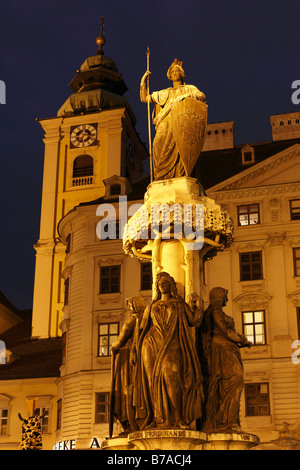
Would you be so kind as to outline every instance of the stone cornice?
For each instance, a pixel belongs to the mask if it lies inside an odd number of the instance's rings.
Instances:
[[[281,164],[293,159],[300,157],[300,144],[295,144],[290,147],[274,155],[250,168],[239,174],[235,175],[227,180],[227,185],[225,181],[218,184],[211,188],[211,193],[237,189],[242,185],[251,181],[255,178],[259,177],[264,174],[277,167]],[[209,189],[207,192],[210,193]]]
[[[272,298],[271,296],[266,293],[259,291],[253,291],[251,292],[246,292],[237,296],[234,300],[239,306],[241,310],[249,309],[250,310],[263,309],[267,308],[269,303]]]
[[[295,307],[300,307],[300,289],[292,293],[288,294],[288,297],[292,302]]]
[[[230,190],[226,189],[214,192],[208,192],[208,196],[218,202],[223,200],[232,199],[242,199],[244,198],[264,196],[287,194],[289,193],[291,194],[299,192],[298,196],[296,197],[300,197],[300,182],[298,183],[291,183],[281,184],[269,186],[264,186],[249,188],[243,188],[237,189],[235,188]]]
[[[258,165],[258,167],[256,170],[254,169],[246,175],[234,182],[224,187],[224,190],[231,189],[235,189],[239,186],[250,181],[259,176],[263,175],[284,162],[294,159],[300,156],[300,149],[298,148],[292,151],[285,153],[280,157],[273,159],[271,156],[271,160],[268,164],[267,161],[262,162],[266,164],[262,165]]]

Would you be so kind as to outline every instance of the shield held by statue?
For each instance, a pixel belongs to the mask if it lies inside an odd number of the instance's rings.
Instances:
[[[208,107],[206,103],[194,98],[188,97],[175,103],[172,107],[171,112],[172,116],[173,134],[179,153],[184,165],[186,176],[190,176],[202,150],[205,138],[205,134],[207,122],[207,111]]]

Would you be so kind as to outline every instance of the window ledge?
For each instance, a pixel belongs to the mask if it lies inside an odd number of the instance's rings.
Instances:
[[[92,183],[88,184],[74,185],[73,187],[71,183],[68,188],[65,189],[68,191],[73,191],[85,189],[94,188],[98,186],[95,181]]]
[[[152,289],[148,289],[150,290],[139,290],[139,295],[142,297],[147,297],[152,296]]]
[[[97,367],[102,368],[106,370],[110,370],[111,366],[111,364],[112,356],[97,356],[95,357],[96,361]]]
[[[103,294],[105,293],[98,294],[98,297],[100,304],[109,302],[118,303],[120,302],[122,297],[122,293],[120,292],[116,293],[109,293]]]
[[[270,415],[259,415],[255,416],[244,416],[245,423],[249,428],[253,427],[258,428],[269,426],[272,424],[272,416]]]
[[[246,348],[243,348],[239,351],[241,351],[242,359],[245,361],[249,360],[250,361],[254,360],[253,359],[270,357],[270,346],[269,344],[259,345],[255,345],[253,344],[250,349]]]
[[[255,280],[239,281],[240,284],[243,291],[248,290],[246,291],[253,290],[263,290],[265,286],[265,279],[261,279],[259,280]]]

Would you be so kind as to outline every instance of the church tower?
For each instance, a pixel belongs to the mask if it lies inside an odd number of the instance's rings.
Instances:
[[[61,243],[57,230],[58,223],[69,211],[82,202],[92,201],[106,194],[103,180],[117,175],[128,179],[131,184],[141,178],[143,171],[143,161],[148,157],[146,149],[141,141],[135,128],[135,117],[124,94],[127,88],[122,76],[119,72],[113,59],[104,55],[103,47],[105,43],[103,18],[101,18],[101,30],[96,42],[98,46],[97,54],[87,58],[70,83],[72,93],[59,110],[56,117],[38,120],[45,132],[44,141],[45,146],[40,231],[39,240],[35,246],[36,254],[36,261],[33,308],[32,336],[42,338],[60,336],[59,325],[63,317],[64,295],[65,286],[61,275],[67,247]]]

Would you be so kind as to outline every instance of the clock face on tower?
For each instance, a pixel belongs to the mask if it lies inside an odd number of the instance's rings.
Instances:
[[[97,126],[93,124],[84,124],[71,128],[71,143],[72,147],[80,148],[82,147],[86,147],[92,145],[96,142],[97,134]]]

